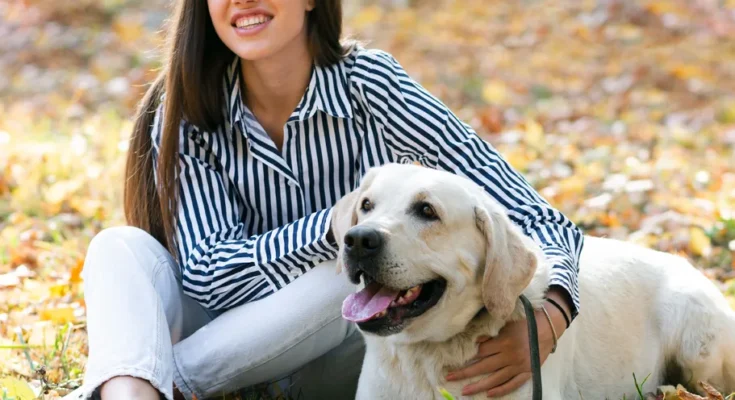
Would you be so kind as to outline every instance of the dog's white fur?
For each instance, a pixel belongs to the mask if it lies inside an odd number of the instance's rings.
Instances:
[[[549,266],[538,246],[511,222],[502,207],[473,182],[453,174],[409,165],[390,164],[368,171],[360,187],[336,204],[331,225],[336,238],[341,239],[350,227],[359,224],[374,227],[387,237],[388,273],[381,283],[396,287],[407,287],[441,277],[447,281],[447,289],[437,305],[410,321],[401,332],[386,337],[365,333],[366,354],[359,383],[357,399],[442,399],[437,388],[442,386],[460,400],[462,387],[478,378],[457,382],[444,381],[447,372],[463,366],[477,353],[476,337],[483,335],[495,336],[507,321],[524,318],[518,295],[525,294],[537,308],[541,307],[549,279]],[[651,374],[643,389],[654,392],[665,376],[667,365],[679,365],[691,383],[704,379],[723,391],[735,391],[735,314],[717,288],[683,258],[616,240],[586,237],[580,262],[579,283],[582,311],[561,338],[557,350],[542,364],[543,399],[616,399],[636,397],[632,373],[641,379]],[[417,199],[427,199],[437,210],[442,222],[427,222],[416,219],[408,210]],[[531,399],[531,382],[502,399]],[[368,214],[359,209],[364,198],[369,198],[374,207]],[[484,392],[470,398],[485,398]],[[477,314],[485,306],[488,312]]]

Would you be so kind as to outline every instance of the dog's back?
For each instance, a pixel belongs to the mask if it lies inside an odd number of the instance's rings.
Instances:
[[[735,359],[735,315],[715,286],[683,258],[615,240],[587,237],[580,264],[580,295],[583,309],[573,324],[576,331],[575,338],[573,367],[577,393],[568,393],[569,398],[620,398],[624,395],[635,398],[634,373],[639,383],[648,377],[643,390],[655,392],[657,386],[666,383],[689,383],[692,389],[697,380],[705,380],[723,390],[735,390],[735,371],[732,364]],[[681,379],[682,377],[690,382],[667,382],[667,378]]]

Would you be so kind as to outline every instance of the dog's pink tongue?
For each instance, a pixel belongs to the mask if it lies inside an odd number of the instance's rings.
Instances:
[[[342,307],[342,314],[345,319],[355,322],[362,322],[368,320],[374,315],[387,309],[392,301],[398,296],[400,292],[383,286],[376,282],[373,282],[361,291],[350,295],[344,300]]]

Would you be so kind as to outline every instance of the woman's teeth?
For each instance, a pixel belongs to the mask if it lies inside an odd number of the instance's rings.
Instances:
[[[253,16],[245,17],[238,19],[235,24],[237,28],[248,28],[256,26],[266,22],[272,19],[272,17],[263,15]]]

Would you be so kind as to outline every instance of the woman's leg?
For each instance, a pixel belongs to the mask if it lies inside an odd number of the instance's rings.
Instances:
[[[364,352],[363,340],[354,325],[341,318],[341,303],[355,288],[343,274],[337,274],[334,262],[326,262],[317,266],[279,291],[263,299],[231,309],[174,346],[175,371],[174,378],[177,386],[188,399],[193,393],[199,398],[230,392],[240,388],[283,378],[293,373],[293,383],[301,395],[295,398],[312,399],[353,399]]]
[[[172,345],[201,327],[212,319],[205,309],[182,293],[178,277],[180,272],[175,262],[163,246],[145,231],[132,227],[124,226],[105,229],[94,237],[89,246],[83,271],[85,300],[87,305],[87,324],[89,352],[83,387],[84,398],[88,397],[96,388],[115,377],[135,377],[148,382],[168,399],[172,399],[173,362]],[[109,394],[130,398],[140,382],[129,378],[111,382],[110,390],[103,390],[102,394],[106,399]],[[137,393],[144,398],[145,390]]]

